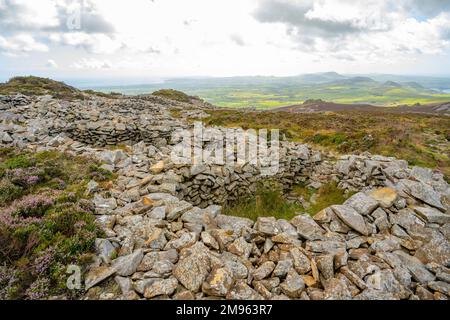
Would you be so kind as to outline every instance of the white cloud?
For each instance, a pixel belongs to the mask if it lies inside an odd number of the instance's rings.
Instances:
[[[19,34],[14,36],[8,37],[7,38],[0,35],[0,51],[4,53],[11,54],[15,53],[20,54],[32,52],[45,52],[49,51],[48,46],[42,43],[36,41],[31,35],[27,34]]]
[[[46,65],[47,68],[58,68],[58,64],[52,59],[48,59]]]
[[[113,65],[112,64],[112,63],[106,60],[102,60],[91,58],[84,58],[72,64],[71,67],[75,69],[79,69],[83,70],[92,69],[98,70],[103,69],[111,69]]]
[[[238,34],[235,33],[230,35],[230,39],[236,44],[239,46],[244,46],[245,44],[245,42],[242,37]]]
[[[58,72],[78,70],[101,70],[118,74],[174,75],[294,74],[332,69],[343,72],[357,72],[380,71],[388,65],[405,65],[416,66],[419,61],[450,53],[450,1],[385,0],[241,0],[237,2],[224,0],[155,0],[112,1],[108,0],[86,0],[80,16],[80,29],[70,31],[66,25],[67,20],[76,11],[75,0],[0,0],[0,51],[3,55],[16,56],[17,64],[33,66],[33,57],[38,54],[43,62],[50,59],[58,61]]]
[[[124,45],[123,43],[103,34],[89,34],[81,32],[75,32],[71,33],[53,33],[49,35],[49,40],[56,44],[72,47],[77,47],[85,49],[87,52],[95,54],[104,54],[113,53],[120,49]]]

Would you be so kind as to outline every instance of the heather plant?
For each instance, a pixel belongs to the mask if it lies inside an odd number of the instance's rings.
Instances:
[[[39,278],[31,284],[27,290],[26,289],[25,295],[27,299],[36,300],[42,299],[48,296],[50,288],[50,282],[48,278],[42,277],[43,278]]]
[[[9,212],[13,215],[18,215],[24,217],[40,217],[44,215],[46,210],[50,208],[54,201],[54,200],[47,195],[28,195],[16,201],[9,207]]]
[[[70,298],[75,294],[67,290],[65,286],[66,276],[65,269],[68,264],[76,264],[82,266],[88,262],[89,253],[94,249],[95,239],[103,235],[95,222],[94,207],[85,192],[87,183],[92,180],[105,183],[113,178],[112,174],[100,168],[100,164],[92,160],[53,151],[46,151],[37,153],[19,152],[9,149],[0,151],[0,299],[45,299],[51,295],[63,295]]]
[[[18,186],[20,186],[26,189],[31,187],[35,185],[39,182],[41,173],[34,167],[30,167],[32,168],[18,168],[10,170],[7,171],[5,176],[8,179],[14,184]]]
[[[16,185],[9,180],[7,179],[0,179],[0,204],[9,202],[19,197],[23,194],[23,189],[19,186]]]

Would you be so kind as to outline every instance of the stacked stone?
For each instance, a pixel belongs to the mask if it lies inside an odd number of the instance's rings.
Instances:
[[[348,189],[353,191],[357,191],[367,187],[371,187],[384,186],[397,180],[403,178],[407,175],[408,163],[404,160],[398,160],[394,158],[368,154],[369,155],[350,155],[340,157],[336,164],[336,169],[340,182],[339,187],[343,189]]]
[[[321,160],[320,154],[301,144],[282,143],[278,180],[287,185],[305,180],[311,183],[337,178],[342,188],[359,191],[342,204],[331,206],[312,216],[299,215],[289,221],[272,217],[259,217],[256,222],[248,219],[223,215],[221,207],[210,203],[228,200],[250,191],[255,182],[261,179],[260,169],[247,166],[230,169],[225,166],[178,166],[170,161],[171,145],[149,145],[142,141],[123,150],[111,150],[93,147],[97,138],[107,142],[109,129],[127,139],[127,128],[140,128],[144,114],[151,109],[150,115],[160,115],[170,123],[175,123],[165,107],[163,112],[147,101],[94,99],[86,102],[65,102],[43,97],[28,105],[9,108],[9,113],[24,118],[19,125],[2,113],[1,145],[17,145],[20,141],[25,147],[35,150],[58,150],[101,159],[104,163],[103,168],[114,172],[117,176],[113,186],[105,189],[91,180],[86,191],[92,195],[96,219],[105,232],[105,238],[96,240],[96,256],[85,278],[86,298],[99,299],[294,299],[328,300],[355,299],[426,299],[447,300],[450,296],[450,187],[440,172],[420,167],[409,168],[404,160],[368,155],[341,157],[336,164]],[[87,129],[86,144],[76,140],[77,135],[63,129],[100,121],[102,126]],[[141,112],[131,110],[134,103]]]

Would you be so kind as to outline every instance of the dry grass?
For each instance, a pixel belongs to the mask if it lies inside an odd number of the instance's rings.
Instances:
[[[222,126],[260,129],[265,128],[277,128],[289,140],[309,143],[318,147],[332,150],[341,153],[357,153],[367,151],[372,153],[395,157],[407,160],[410,164],[439,169],[448,176],[450,175],[450,117],[419,114],[406,114],[371,112],[336,112],[303,114],[284,112],[257,112],[226,110],[209,110],[210,117],[203,121],[208,125],[218,125]]]

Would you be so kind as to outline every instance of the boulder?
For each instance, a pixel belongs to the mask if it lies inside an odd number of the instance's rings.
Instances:
[[[344,202],[344,205],[351,207],[357,211],[360,214],[365,216],[371,214],[378,206],[378,201],[376,200],[372,197],[367,196],[365,193],[359,192],[352,196]]]
[[[202,289],[203,292],[211,296],[225,297],[228,293],[232,286],[234,281],[231,273],[225,268],[218,268],[214,269],[203,284]]]
[[[356,210],[351,207],[344,205],[335,205],[331,207],[334,213],[346,224],[353,229],[362,234],[367,236],[369,233],[368,229],[363,217]]]
[[[388,208],[392,206],[396,201],[398,199],[398,195],[395,189],[387,187],[385,188],[381,188],[373,191],[369,193],[369,196],[377,201],[378,201],[379,205],[384,208]]]
[[[193,292],[198,292],[211,270],[209,252],[206,246],[203,243],[199,242],[191,247],[183,250],[182,256],[174,269],[173,274],[184,287]]]

